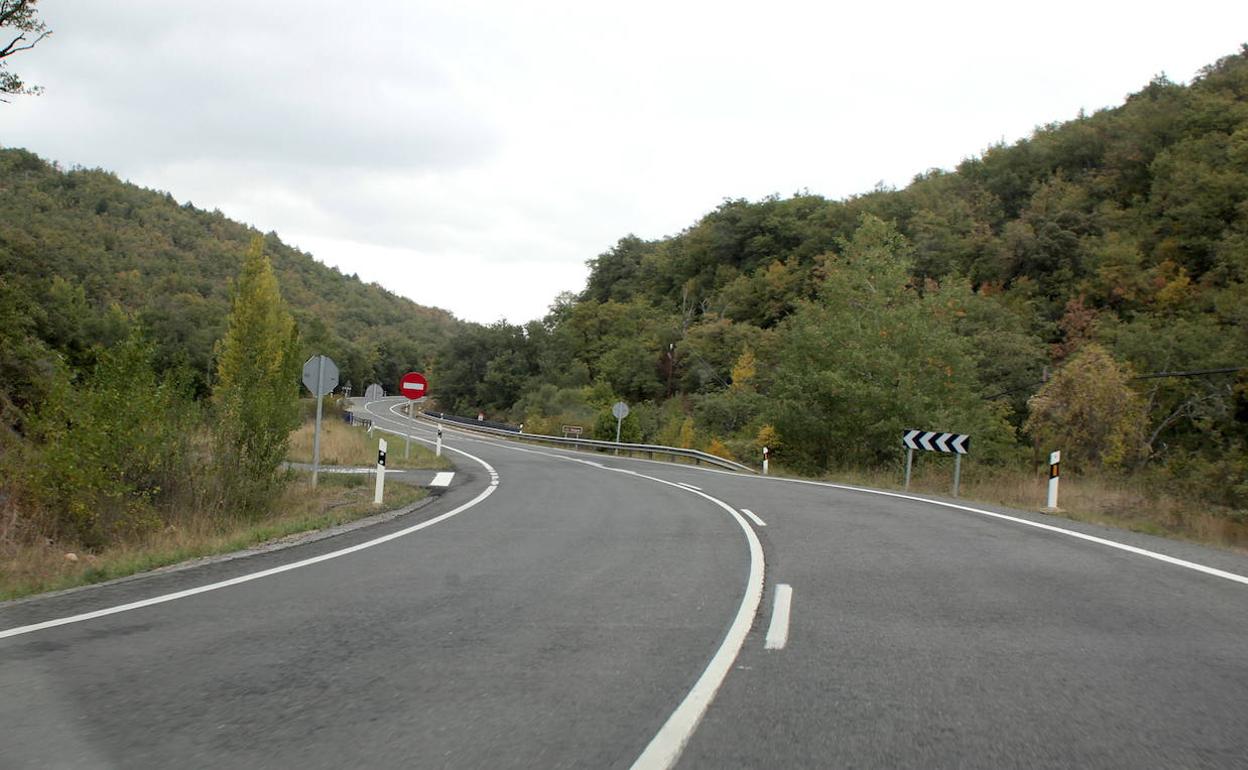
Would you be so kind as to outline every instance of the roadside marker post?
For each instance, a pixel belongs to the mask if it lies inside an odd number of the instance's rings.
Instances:
[[[323,397],[333,392],[339,381],[339,371],[335,363],[325,355],[314,355],[305,362],[302,372],[302,382],[317,400],[314,435],[312,483],[314,487],[318,484],[320,455],[320,443],[323,407]]]
[[[405,448],[404,457],[408,458],[410,454],[411,431],[415,429],[415,419],[414,415],[415,405],[418,401],[423,400],[428,394],[428,381],[421,372],[408,372],[401,377],[399,387],[400,394],[409,399],[407,406],[407,415],[410,423],[409,434],[405,434]]]
[[[312,476],[313,487],[317,486],[319,473],[321,425],[322,427],[323,398],[318,391],[316,397],[316,411],[314,435],[313,478]],[[324,373],[324,356],[317,356],[317,371],[316,380],[318,384],[322,381]]]
[[[762,471],[763,475],[768,475],[769,465],[769,447],[763,447],[762,453],[763,451]]]
[[[386,460],[387,441],[382,437],[379,442],[376,476],[376,480],[374,501],[374,505],[380,505],[383,500],[384,483]]]
[[[1057,510],[1058,489],[1060,473],[1060,467],[1061,453],[1058,449],[1050,454],[1049,463],[1049,473],[1047,501],[1046,510]]]
[[[612,408],[612,414],[617,418],[617,430],[615,443],[619,445],[621,437],[622,421],[630,412],[629,406],[623,401],[619,401],[614,404]],[[619,456],[619,449],[617,445],[614,455]]]
[[[440,425],[437,427],[435,455],[440,458],[442,454],[442,445],[443,431]]]
[[[956,498],[959,492],[960,482],[960,466],[961,456],[968,453],[970,439],[969,435],[944,432],[913,430],[903,431],[902,441],[907,448],[905,475],[905,490],[909,491],[914,450],[921,450],[955,454],[955,464],[952,488],[952,496]]]

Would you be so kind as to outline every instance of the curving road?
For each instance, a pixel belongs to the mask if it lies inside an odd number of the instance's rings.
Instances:
[[[457,483],[432,503],[405,517],[294,548],[0,606],[0,767],[664,767],[1069,767],[1245,767],[1248,756],[1248,557],[1020,513],[939,504],[916,498],[520,445],[447,429]],[[430,439],[432,430],[395,417],[388,399],[367,404],[378,426]],[[791,595],[788,624],[772,616]]]

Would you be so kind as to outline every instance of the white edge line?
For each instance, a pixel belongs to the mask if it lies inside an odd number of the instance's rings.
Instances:
[[[680,485],[695,491],[702,491],[701,488],[685,482],[676,482]]]
[[[498,487],[498,478],[496,470],[483,460],[461,450],[445,447],[481,464],[489,471],[491,478],[489,486],[474,498],[452,510],[420,523],[359,544],[276,567],[197,587],[103,609],[12,628],[0,630],[0,639],[14,637],[58,626],[81,622],[167,602],[244,583],[348,555],[396,539],[439,523],[475,506],[490,496]]]
[[[772,619],[765,638],[765,649],[772,650],[781,650],[786,646],[789,631],[792,590],[791,586],[787,584],[777,584],[775,590]]]
[[[710,468],[697,468],[701,472],[735,476],[749,479],[819,486],[912,501],[959,510],[1060,534],[1105,546],[1248,586],[1248,576],[1230,572],[1116,541],[1014,516],[976,508],[964,505],[899,493],[827,482],[771,476],[765,477],[752,476],[737,472]]]
[[[741,512],[751,519],[758,526],[763,527],[767,526],[766,522],[749,509],[742,508]]]
[[[697,727],[728,673],[744,643],[759,607],[763,591],[763,568],[764,560],[761,543],[746,521],[729,505],[701,491],[689,490],[718,505],[729,513],[739,525],[747,538],[750,554],[750,565],[745,592],[733,622],[719,647],[696,682],[633,764],[633,770],[666,770],[676,763],[685,745]],[[642,477],[681,488],[681,485],[652,477]]]

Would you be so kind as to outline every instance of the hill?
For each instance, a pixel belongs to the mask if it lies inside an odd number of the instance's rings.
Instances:
[[[219,213],[176,202],[172,195],[125,183],[106,170],[64,169],[22,149],[0,149],[0,311],[7,321],[0,361],[6,396],[20,405],[38,392],[41,366],[28,346],[35,343],[65,355],[72,366],[81,370],[92,364],[99,349],[123,338],[129,325],[136,322],[156,344],[159,368],[183,362],[193,371],[200,394],[207,391],[214,342],[222,336],[232,283],[255,230]],[[285,299],[296,319],[305,351],[330,354],[359,393],[367,382],[396,382],[401,372],[424,365],[462,325],[447,312],[418,305],[379,286],[342,273],[283,243],[274,232],[264,238]]]
[[[1206,499],[1248,506],[1248,376],[1248,317],[1248,47],[1211,65],[1187,86],[1158,77],[1119,106],[1040,127],[1028,139],[991,147],[950,171],[926,171],[903,190],[879,189],[838,202],[809,194],[755,201],[729,200],[676,236],[653,241],[627,236],[594,260],[584,293],[563,298],[542,323],[474,329],[455,370],[444,371],[439,391],[460,411],[491,410],[537,427],[599,418],[615,397],[636,403],[635,435],[648,440],[693,443],[754,457],[763,443],[782,445],[778,460],[804,471],[897,464],[900,430],[915,427],[974,433],[979,460],[1007,465],[1034,461],[1061,444],[1074,467],[1161,478]]]

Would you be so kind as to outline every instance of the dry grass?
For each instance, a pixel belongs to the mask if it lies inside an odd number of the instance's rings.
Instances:
[[[1051,514],[1070,519],[1248,552],[1248,519],[1243,512],[1221,508],[1195,500],[1144,488],[1128,480],[1062,475],[1059,489],[1059,511],[1044,511],[1047,495],[1047,476],[965,464],[959,492],[962,499]],[[948,497],[951,493],[952,462],[914,469],[911,492]],[[901,490],[904,480],[900,473],[887,471],[844,471],[827,476],[826,480],[881,489]]]
[[[71,545],[62,543],[6,544],[0,554],[0,600],[99,582],[197,558],[245,549],[298,533],[329,527],[410,504],[425,496],[425,490],[401,484],[388,485],[383,506],[372,505],[373,488],[365,477],[323,477],[319,486],[313,489],[304,474],[288,487],[271,516],[259,521],[220,519],[204,514],[184,514],[175,522],[141,540],[115,544],[96,554],[88,554]],[[77,561],[68,560],[65,553],[75,553]]]
[[[338,414],[323,416],[321,442],[321,464],[332,466],[365,467],[376,465],[379,438],[387,438],[387,468],[449,470],[453,465],[444,457],[438,457],[421,443],[412,440],[408,457],[404,439],[375,432],[371,437],[364,429],[347,424]],[[292,435],[287,457],[291,462],[312,463],[315,423],[313,417],[306,420]]]

